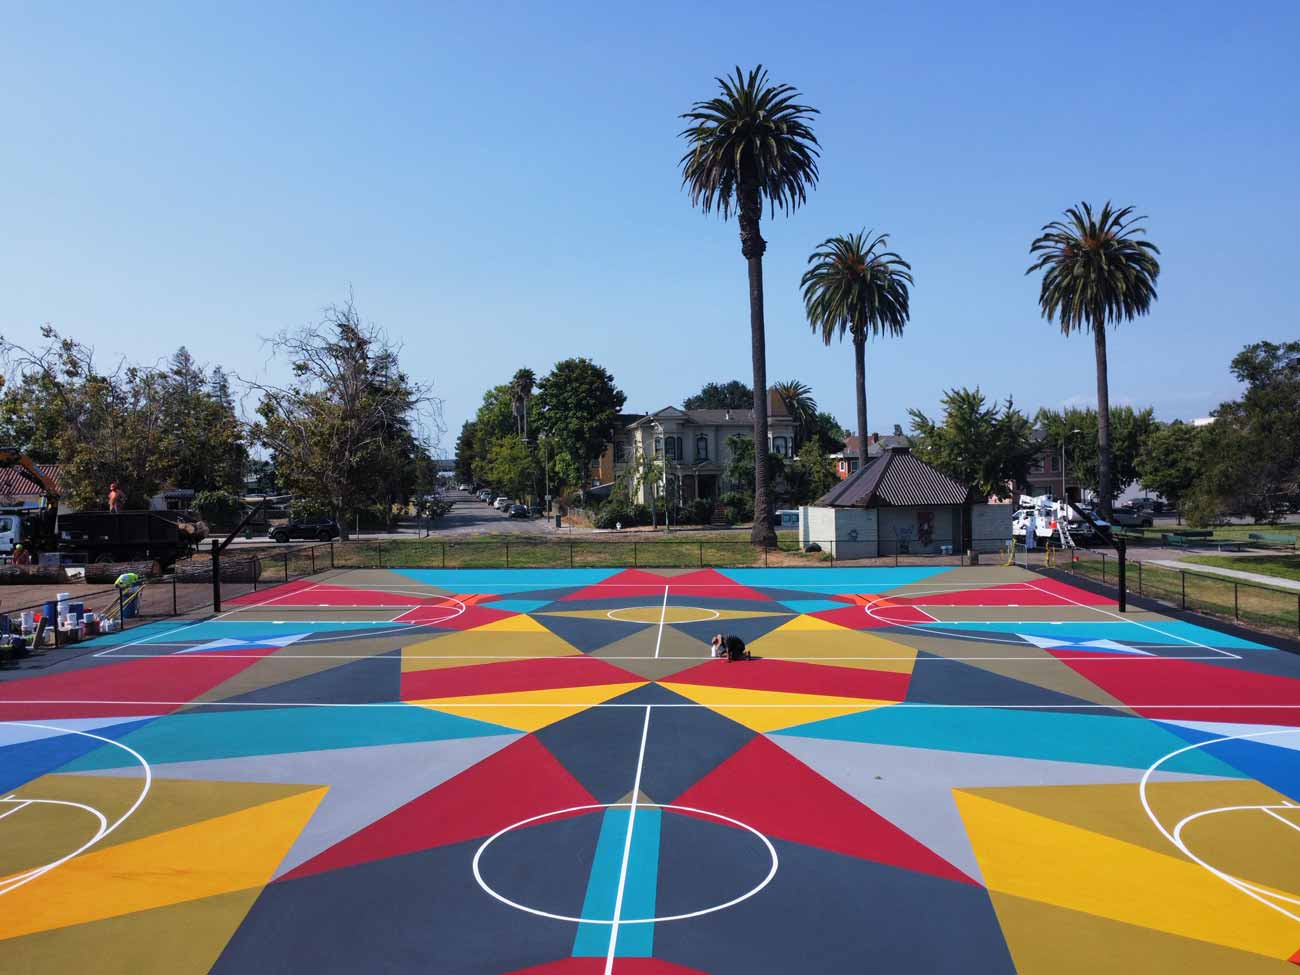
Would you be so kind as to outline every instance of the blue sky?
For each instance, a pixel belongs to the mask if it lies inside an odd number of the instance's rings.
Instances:
[[[1163,252],[1159,302],[1152,315],[1111,335],[1111,401],[1154,406],[1162,418],[1201,416],[1235,392],[1227,361],[1246,342],[1300,334],[1289,288],[1300,260],[1298,5],[1292,3],[1222,4],[660,4],[328,5],[7,4],[0,39],[0,95],[7,145],[0,157],[0,275],[5,291],[0,333],[31,342],[44,321],[95,345],[101,356],[154,361],[184,342],[199,359],[259,378],[279,375],[260,338],[309,320],[352,288],[361,312],[405,345],[407,369],[444,397],[447,447],[486,389],[525,364],[542,374],[559,358],[584,354],[609,367],[635,411],[676,403],[709,379],[749,378],[746,281],[735,225],[695,213],[679,186],[680,112],[713,92],[715,74],[760,61],[820,109],[821,184],[795,216],[765,221],[769,378],[801,378],[843,423],[853,424],[853,367],[848,345],[821,346],[806,328],[797,286],[807,255],[824,237],[865,227],[886,230],[916,273],[912,318],[905,337],[872,343],[868,355],[870,427],[888,432],[914,406],[933,412],[945,387],[975,385],[1027,408],[1094,401],[1091,341],[1065,338],[1039,318],[1026,248],[1040,226],[1078,199],[1138,204]]]

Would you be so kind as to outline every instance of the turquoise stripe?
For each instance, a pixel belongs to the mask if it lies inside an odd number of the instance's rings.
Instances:
[[[825,593],[877,593],[901,586],[919,583],[952,570],[945,567],[861,567],[839,568],[810,567],[806,568],[745,568],[720,570],[723,575],[742,585],[761,588],[802,589]]]
[[[509,593],[595,585],[622,570],[618,569],[571,568],[495,569],[417,569],[395,570],[397,574],[421,584],[443,588],[458,593]]]
[[[1082,641],[1105,638],[1121,642],[1182,647],[1194,653],[1200,649],[1188,640],[1214,648],[1265,650],[1273,649],[1264,645],[1182,621],[1170,620],[1143,621],[1142,625],[1132,621],[1102,619],[1098,620],[1049,622],[943,622],[912,624],[928,629],[1019,634]]]
[[[621,920],[634,920],[654,917],[662,811],[656,808],[638,808],[636,815],[624,887]],[[613,918],[626,841],[629,810],[625,808],[612,808],[605,811],[582,911],[582,917],[608,921]],[[618,929],[616,951],[617,957],[651,957],[653,949],[653,924],[621,924]],[[612,924],[579,924],[572,953],[574,957],[607,957]]]

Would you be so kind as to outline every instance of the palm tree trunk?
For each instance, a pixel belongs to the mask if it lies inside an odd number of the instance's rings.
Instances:
[[[1106,339],[1104,322],[1095,322],[1093,327],[1096,367],[1099,457],[1098,461],[1100,509],[1104,518],[1109,521],[1112,516],[1112,452],[1111,447]]]
[[[761,202],[756,185],[740,187],[738,194],[739,209],[738,218],[743,254],[747,261],[749,294],[753,380],[753,434],[755,465],[754,519],[751,534],[751,541],[753,545],[776,546],[776,535],[772,525],[772,509],[768,479],[768,428],[764,304],[762,261],[765,245],[760,233]]]
[[[868,455],[868,438],[865,355],[865,335],[853,334],[853,343],[855,362],[857,429],[859,441],[859,451],[860,467],[865,467]]]

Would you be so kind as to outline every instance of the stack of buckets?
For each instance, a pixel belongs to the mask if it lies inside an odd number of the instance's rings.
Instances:
[[[21,613],[21,625],[23,633],[34,633],[41,620],[49,621],[49,640],[53,642],[55,626],[59,630],[63,642],[74,642],[109,631],[109,625],[115,621],[101,620],[95,612],[86,612],[82,602],[72,600],[70,592],[57,593],[56,599],[44,603],[40,614],[30,610]]]

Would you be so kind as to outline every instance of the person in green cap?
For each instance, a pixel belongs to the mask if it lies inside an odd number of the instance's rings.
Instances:
[[[142,586],[140,576],[134,572],[126,572],[119,575],[113,584],[120,592],[121,615],[123,619],[135,617],[138,613],[138,593]]]

